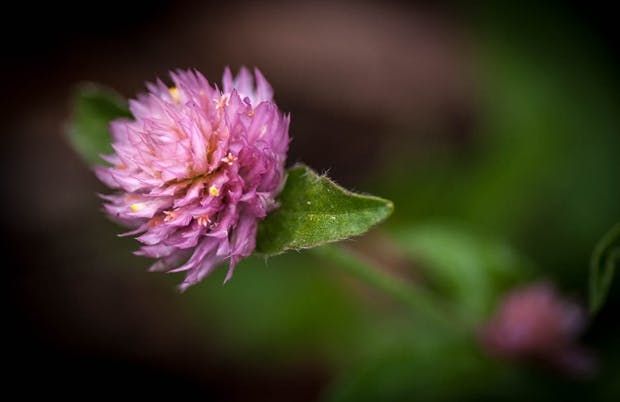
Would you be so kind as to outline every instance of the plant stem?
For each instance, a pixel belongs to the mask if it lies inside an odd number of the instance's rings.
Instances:
[[[452,330],[460,331],[467,330],[468,325],[464,325],[462,319],[456,317],[430,292],[421,286],[406,282],[387,273],[379,267],[373,266],[369,261],[362,259],[352,251],[346,249],[339,245],[330,244],[312,249],[315,255],[330,261],[339,267],[354,275],[368,284],[388,294],[407,305],[414,312],[437,323],[448,327]]]

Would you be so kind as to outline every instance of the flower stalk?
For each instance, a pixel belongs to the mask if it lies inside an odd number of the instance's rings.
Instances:
[[[401,280],[388,273],[384,269],[361,257],[354,252],[336,244],[332,244],[312,249],[313,253],[319,257],[329,261],[334,265],[353,275],[367,284],[372,286],[406,305],[416,314],[439,325],[450,328],[452,331],[465,332],[469,331],[470,326],[467,321],[453,313],[449,307],[443,303],[429,290],[419,285]]]

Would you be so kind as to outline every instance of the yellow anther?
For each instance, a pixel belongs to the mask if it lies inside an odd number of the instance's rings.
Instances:
[[[180,101],[180,93],[177,87],[170,87],[169,90],[170,95],[172,98],[174,102],[179,103]]]
[[[130,209],[134,212],[136,212],[140,210],[144,207],[144,204],[142,203],[135,203],[130,205]]]
[[[220,192],[220,191],[216,186],[212,185],[209,189],[209,194],[216,197],[219,196]]]

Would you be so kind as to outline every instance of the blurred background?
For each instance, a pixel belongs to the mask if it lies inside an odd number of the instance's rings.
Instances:
[[[70,115],[72,91],[80,81],[98,81],[129,97],[145,89],[143,84],[176,68],[198,67],[212,82],[218,82],[224,67],[258,66],[274,87],[278,105],[292,116],[289,164],[302,160],[346,187],[392,199],[397,209],[387,224],[352,243],[378,260],[396,276],[428,282],[458,310],[483,325],[509,289],[543,279],[553,283],[563,296],[585,307],[588,259],[597,240],[620,218],[620,135],[617,22],[611,6],[586,2],[521,2],[490,7],[480,2],[434,3],[333,1],[229,2],[114,0],[100,3],[19,5],[3,26],[3,141],[1,159],[3,254],[8,299],[5,326],[10,382],[24,395],[36,392],[61,396],[96,395],[176,396],[197,395],[206,400],[237,401],[589,400],[620,401],[619,284],[612,285],[609,303],[587,327],[580,341],[593,361],[579,376],[535,361],[509,361],[490,354],[475,337],[463,336],[422,320],[398,303],[303,251],[269,259],[251,258],[239,265],[232,281],[222,287],[224,269],[181,296],[174,287],[182,277],[147,273],[148,260],[132,256],[136,241],[115,236],[123,230],[104,218],[96,193],[107,191],[69,146],[62,133]]]

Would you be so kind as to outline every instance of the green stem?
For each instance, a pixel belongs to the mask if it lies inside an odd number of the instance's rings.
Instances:
[[[413,312],[444,326],[448,326],[451,330],[464,331],[470,326],[463,324],[462,319],[453,316],[445,306],[431,293],[425,288],[399,279],[387,273],[379,267],[375,267],[369,262],[362,259],[353,252],[338,245],[327,245],[311,249],[316,255],[326,259],[372,286],[390,295],[411,308]]]

